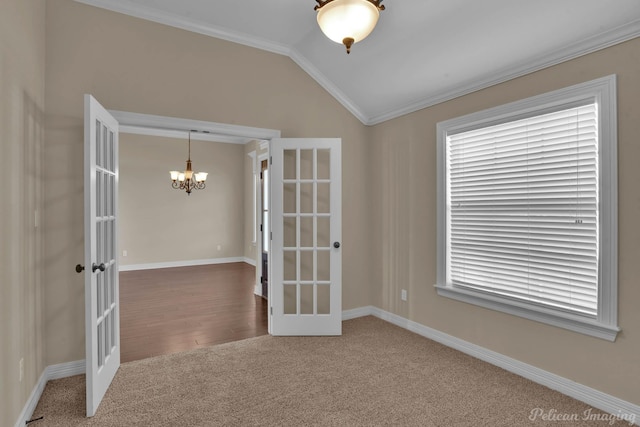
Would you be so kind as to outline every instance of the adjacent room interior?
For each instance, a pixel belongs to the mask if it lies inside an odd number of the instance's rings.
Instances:
[[[262,290],[257,265],[256,247],[260,244],[255,211],[258,187],[254,187],[256,164],[260,148],[255,141],[218,142],[208,134],[191,132],[191,158],[198,171],[210,171],[205,189],[192,191],[189,195],[181,188],[170,191],[169,170],[184,169],[188,146],[187,133],[169,129],[164,131],[137,128],[136,132],[148,134],[120,133],[119,221],[121,327],[121,358],[123,362],[267,334],[267,301],[256,290]],[[168,137],[176,133],[183,137]]]

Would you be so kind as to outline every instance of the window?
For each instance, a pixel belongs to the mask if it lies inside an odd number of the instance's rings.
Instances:
[[[613,341],[617,333],[617,201],[615,75],[444,122],[438,123],[438,277],[436,286],[440,295],[525,317]]]

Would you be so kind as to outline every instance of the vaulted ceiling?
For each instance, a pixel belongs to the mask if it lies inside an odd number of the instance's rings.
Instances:
[[[76,0],[84,3],[289,56],[294,61],[366,125],[375,124],[537,70],[640,36],[640,0],[387,0],[377,26],[368,38],[354,45],[350,55],[346,55],[344,47],[327,39],[316,24],[315,0]]]

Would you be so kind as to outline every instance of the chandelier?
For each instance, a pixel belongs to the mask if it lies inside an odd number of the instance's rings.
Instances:
[[[367,37],[372,31],[376,25],[378,20],[380,11],[385,10],[385,6],[380,3],[384,0],[316,0],[317,4],[314,8],[317,12],[317,20],[320,27],[323,32],[328,38],[337,43],[342,43],[346,46],[347,54],[350,54],[351,46]]]
[[[189,196],[192,190],[196,189],[197,190],[205,188],[205,183],[208,173],[204,172],[200,172],[194,173],[192,169],[192,162],[190,158],[190,136],[193,131],[189,131],[188,138],[188,157],[186,169],[184,172],[174,171],[170,171],[170,174],[172,182],[172,188],[175,189],[185,190]]]

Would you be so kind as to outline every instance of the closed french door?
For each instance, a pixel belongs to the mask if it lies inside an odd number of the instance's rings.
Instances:
[[[271,185],[271,247],[269,301],[271,310],[269,327],[271,335],[341,335],[342,310],[341,303],[342,290],[341,277],[341,139],[272,139],[270,148],[271,162],[269,166]]]

